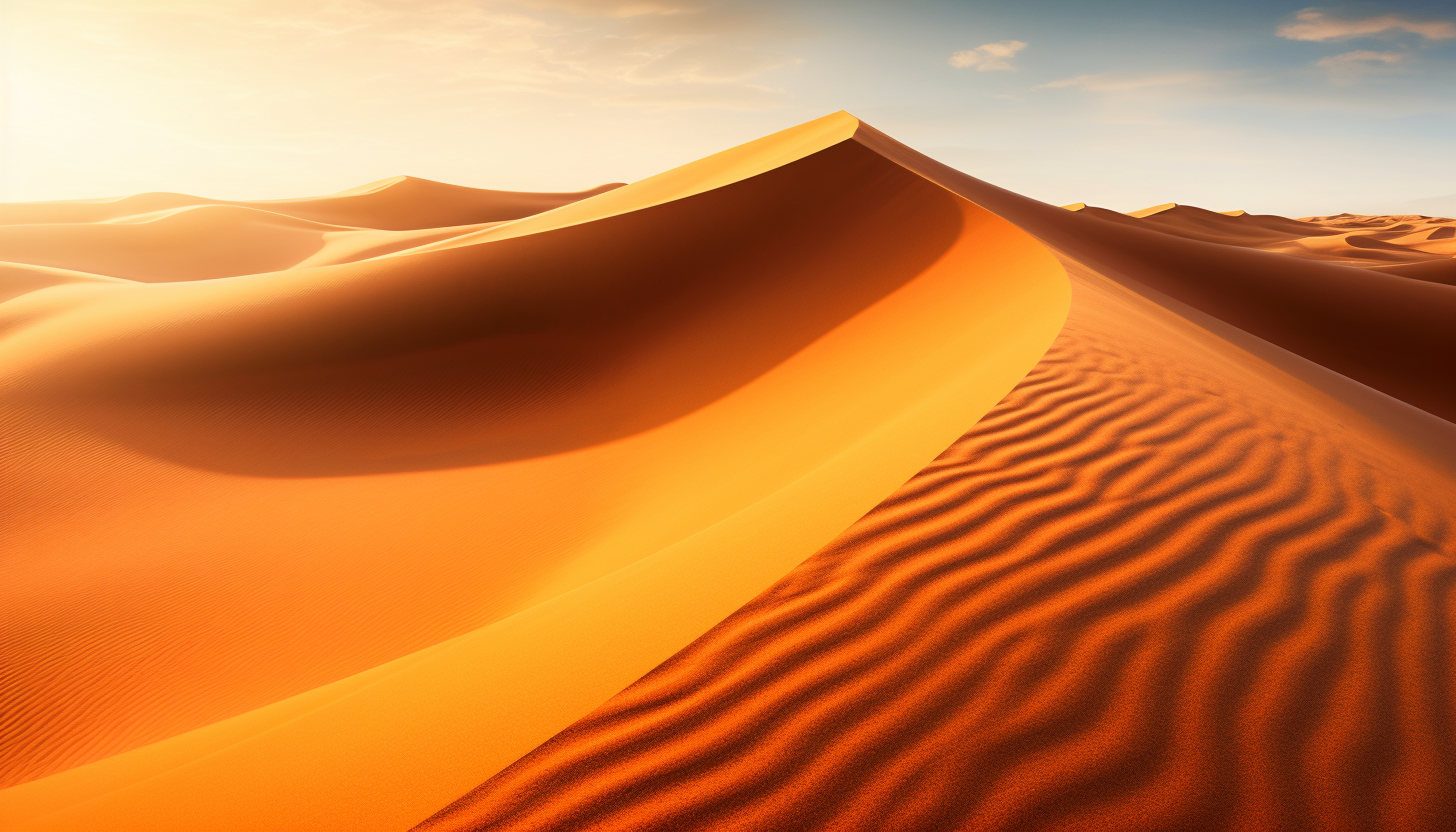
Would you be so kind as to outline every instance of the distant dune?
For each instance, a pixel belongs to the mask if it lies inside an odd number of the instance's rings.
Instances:
[[[1272,217],[1167,204],[1126,215],[1085,205],[1051,207],[947,169],[841,112],[633,184],[560,195],[483,191],[401,176],[325,198],[239,203],[157,193],[104,201],[0,205],[0,392],[7,507],[0,819],[15,830],[947,829],[1440,828],[1456,811],[1456,384],[1455,220],[1420,216]]]
[[[254,201],[224,201],[171,193],[151,193],[118,198],[37,203],[0,203],[0,224],[68,224],[125,221],[137,221],[155,213],[200,206],[226,206],[255,209],[293,218],[331,225],[388,230],[414,230],[510,220],[532,215],[617,188],[621,184],[611,184],[576,193],[527,193],[476,189],[407,176],[396,176],[324,197]]]
[[[1456,219],[1413,215],[1387,216],[1360,216],[1344,214],[1295,220],[1271,215],[1251,215],[1243,211],[1214,212],[1191,206],[1170,203],[1124,214],[1079,203],[1064,208],[1133,227],[1150,228],[1190,239],[1265,250],[1306,258],[1383,270],[1396,266],[1435,263],[1456,275]]]

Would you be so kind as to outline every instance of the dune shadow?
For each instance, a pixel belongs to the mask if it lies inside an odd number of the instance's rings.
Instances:
[[[134,360],[123,344],[89,373],[86,405],[68,408],[87,428],[152,456],[203,469],[273,477],[332,476],[473,466],[555,454],[619,439],[669,422],[734,392],[921,273],[953,245],[964,218],[954,195],[851,141],[760,175],[699,195],[595,221],[515,238],[312,270],[238,278],[255,283],[196,287],[197,297],[136,343]]]

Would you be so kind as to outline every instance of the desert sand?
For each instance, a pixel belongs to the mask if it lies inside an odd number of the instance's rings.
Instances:
[[[0,206],[0,389],[6,493],[0,825],[17,830],[1437,828],[1456,811],[1456,385],[1456,220],[1343,214],[1292,219],[1169,204],[1130,213],[1041,203],[952,171],[841,112],[635,183],[565,194],[490,192],[401,176],[325,198],[230,203],[175,194]]]

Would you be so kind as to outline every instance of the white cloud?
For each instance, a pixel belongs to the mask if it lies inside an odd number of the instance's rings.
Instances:
[[[950,65],[959,68],[968,68],[973,67],[978,71],[1012,71],[1016,69],[1008,60],[1027,47],[1027,43],[1017,40],[1004,40],[998,42],[986,44],[970,50],[964,50],[953,53],[949,60]]]
[[[1315,8],[1307,8],[1296,13],[1294,22],[1283,24],[1276,30],[1279,36],[1290,40],[1321,42],[1348,40],[1352,38],[1402,32],[1415,34],[1430,40],[1456,39],[1456,22],[1440,20],[1417,21],[1395,13],[1356,19],[1344,19],[1333,17]]]

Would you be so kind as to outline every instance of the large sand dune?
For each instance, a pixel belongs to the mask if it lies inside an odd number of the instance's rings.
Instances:
[[[0,207],[0,372],[7,488],[1,820],[5,829],[218,830],[848,828],[1437,828],[1456,808],[1453,518],[1456,514],[1456,292],[1430,264],[1447,265],[1450,220],[1339,216],[1296,220],[1169,206],[1130,215],[1049,207],[947,169],[839,113],[628,186],[571,194],[507,194],[402,178],[319,199],[230,204],[174,195]]]
[[[1421,415],[1354,390],[1332,396],[1278,364],[1092,273],[1074,273],[1074,311],[1046,358],[974,430],[824,550],[653,673],[432,819],[421,829],[944,829],[1441,828],[1456,810],[1450,625],[1456,591],[1450,469],[1430,471],[1441,449],[1392,442],[1391,427]]]

